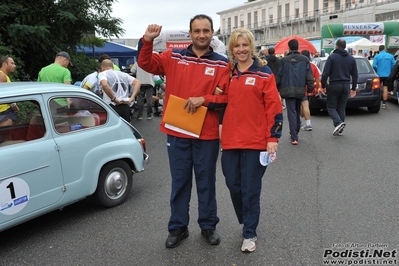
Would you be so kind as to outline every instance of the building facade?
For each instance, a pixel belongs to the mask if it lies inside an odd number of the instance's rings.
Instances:
[[[399,1],[395,0],[255,0],[227,10],[221,11],[217,13],[220,17],[220,29],[217,35],[225,44],[228,44],[230,35],[233,30],[239,27],[243,27],[251,30],[254,35],[256,43],[258,47],[276,44],[280,40],[287,37],[296,35],[310,40],[321,38],[321,27],[326,24],[333,23],[348,23],[377,22],[395,20],[399,20]]]

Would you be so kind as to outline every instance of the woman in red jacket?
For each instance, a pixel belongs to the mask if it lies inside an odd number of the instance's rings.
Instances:
[[[246,29],[236,29],[230,37],[229,52],[232,68],[232,74],[227,97],[227,104],[223,118],[221,138],[223,152],[221,160],[222,168],[239,223],[243,225],[243,242],[241,250],[245,252],[251,252],[255,250],[257,237],[256,231],[260,215],[260,198],[262,183],[262,178],[266,169],[265,163],[260,160],[261,156],[268,153],[274,155],[278,148],[278,139],[281,135],[283,118],[282,107],[274,76],[266,61],[259,58],[255,52],[253,33]]]

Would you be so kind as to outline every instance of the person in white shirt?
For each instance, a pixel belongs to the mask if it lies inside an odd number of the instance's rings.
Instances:
[[[101,71],[98,76],[99,82],[103,89],[103,100],[108,104],[123,118],[130,123],[130,103],[133,102],[136,96],[140,90],[141,82],[137,79],[124,72],[114,70],[112,60],[106,59],[101,62]],[[129,98],[129,85],[135,86],[132,94]]]
[[[98,78],[99,71],[96,71],[86,76],[83,80],[80,85],[80,87],[88,90],[98,95],[102,95],[102,91],[99,83]]]
[[[146,101],[147,105],[147,119],[150,120],[153,118],[152,102],[154,91],[155,84],[154,81],[154,75],[150,73],[145,71],[141,68],[139,67],[137,62],[136,62],[131,69],[131,73],[138,79],[142,82],[141,88],[137,98],[138,112],[138,120],[143,120],[144,101]]]

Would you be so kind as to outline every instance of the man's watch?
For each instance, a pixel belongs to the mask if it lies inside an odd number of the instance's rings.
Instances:
[[[116,97],[115,95],[113,99],[110,100],[113,102],[115,102],[116,98]]]

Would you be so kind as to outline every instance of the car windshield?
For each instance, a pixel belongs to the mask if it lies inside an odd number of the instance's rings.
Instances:
[[[355,58],[357,64],[358,74],[368,74],[373,72],[372,66],[370,64],[366,58]],[[326,61],[327,60],[320,60],[318,65],[321,72],[323,71]]]

